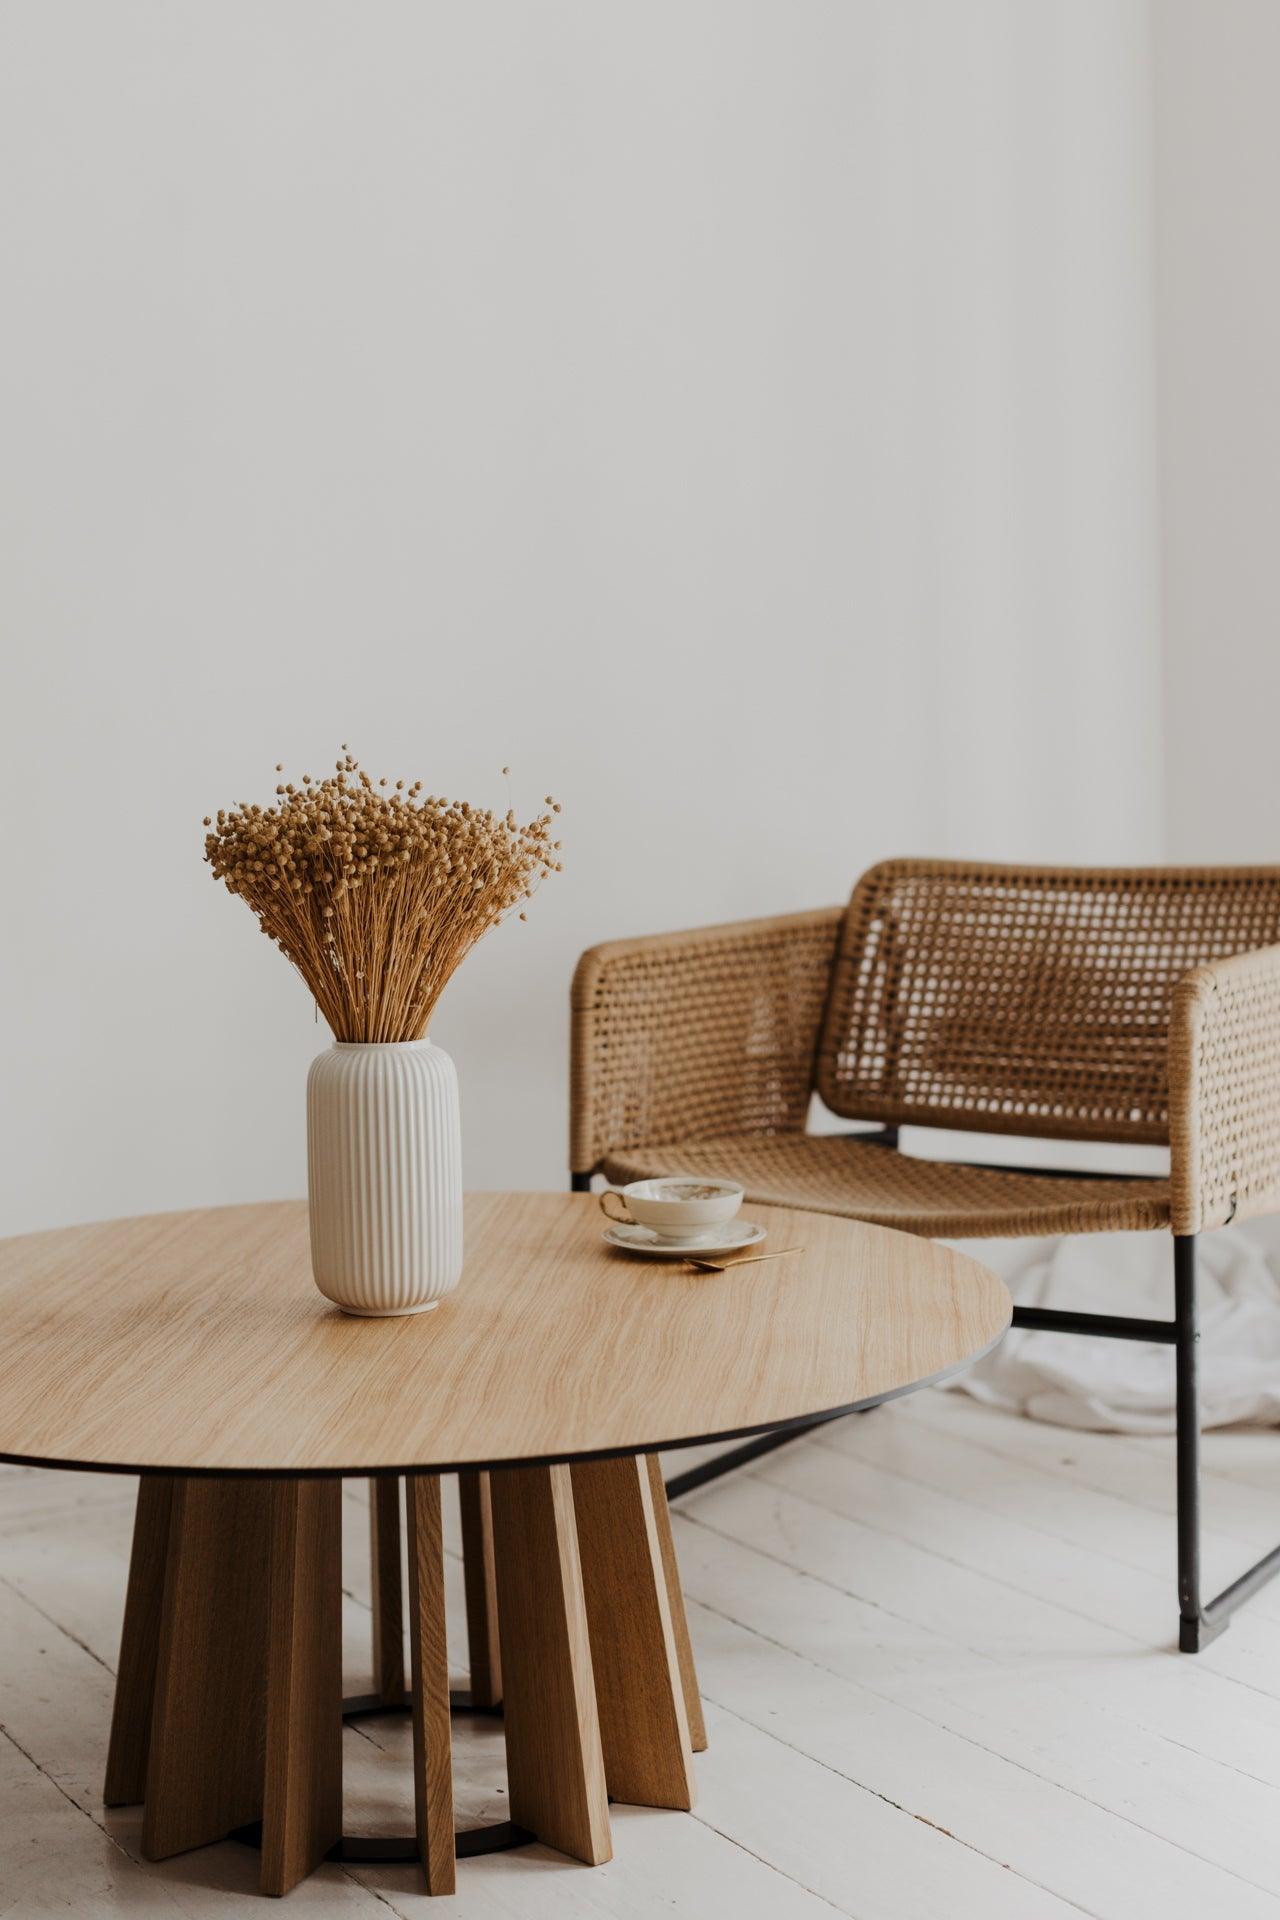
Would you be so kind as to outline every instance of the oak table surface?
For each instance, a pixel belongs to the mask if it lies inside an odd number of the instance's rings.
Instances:
[[[817,1213],[751,1206],[769,1231],[768,1249],[802,1246],[803,1252],[716,1274],[614,1251],[602,1243],[599,1206],[592,1195],[479,1193],[466,1198],[464,1275],[434,1311],[400,1319],[353,1319],[329,1305],[311,1281],[306,1203],[278,1202],[155,1215],[25,1235],[0,1243],[0,1459],[105,1469],[297,1475],[419,1470],[563,1461],[737,1435],[861,1405],[953,1373],[989,1349],[1008,1328],[1012,1304],[1004,1285],[974,1260],[920,1238]]]

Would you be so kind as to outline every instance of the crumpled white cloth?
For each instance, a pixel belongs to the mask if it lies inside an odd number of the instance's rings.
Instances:
[[[1174,1430],[1174,1358],[1171,1346],[1021,1330],[1010,1333],[994,1352],[951,1384],[987,1404],[1062,1427],[1166,1434]],[[1246,1422],[1280,1424],[1280,1258],[1240,1228],[1199,1236],[1198,1248],[1201,1425],[1207,1427]],[[966,1241],[949,1243],[987,1264],[1006,1282],[1018,1304],[1171,1319],[1173,1311],[1172,1245],[1168,1233],[1087,1234],[1064,1239]]]

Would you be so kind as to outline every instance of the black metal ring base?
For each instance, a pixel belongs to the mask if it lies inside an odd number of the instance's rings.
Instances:
[[[351,1720],[412,1711],[412,1696],[406,1691],[398,1701],[387,1702],[381,1695],[373,1694],[346,1697],[343,1701],[343,1720]],[[501,1718],[503,1714],[502,1704],[477,1706],[473,1701],[471,1693],[468,1689],[450,1689],[450,1712],[454,1714]]]
[[[419,1858],[416,1836],[344,1835],[323,1857],[329,1862],[374,1864],[414,1862]],[[455,1832],[455,1858],[463,1859],[512,1849],[533,1843],[537,1836],[509,1820]],[[347,1696],[343,1701],[344,1721],[412,1711],[412,1697],[407,1691],[396,1701],[388,1701],[378,1694]],[[469,1689],[450,1689],[450,1709],[453,1714],[476,1714],[492,1717],[502,1717],[502,1705],[474,1706]],[[227,1837],[241,1844],[257,1848],[261,1847],[261,1821],[239,1827]]]
[[[349,1864],[375,1864],[417,1862],[419,1856],[416,1838],[409,1836],[344,1835],[324,1856],[325,1861]],[[537,1836],[512,1822],[507,1821],[459,1831],[455,1835],[455,1858],[462,1859],[508,1850],[533,1843]],[[261,1821],[238,1827],[226,1837],[254,1849],[261,1846]]]

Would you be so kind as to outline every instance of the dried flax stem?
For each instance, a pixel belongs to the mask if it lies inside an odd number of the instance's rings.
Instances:
[[[332,776],[277,785],[275,807],[244,803],[206,819],[205,856],[216,878],[250,905],[265,932],[300,971],[337,1040],[393,1043],[421,1038],[448,979],[477,940],[535,890],[539,881],[560,868],[560,842],[550,838],[559,805],[548,795],[545,812],[522,826],[510,810],[503,816],[435,796],[422,797],[422,783],[372,781],[345,748]]]

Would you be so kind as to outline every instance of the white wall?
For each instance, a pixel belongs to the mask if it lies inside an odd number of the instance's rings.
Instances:
[[[504,762],[518,807],[561,796],[567,872],[466,964],[434,1027],[460,1063],[470,1183],[559,1184],[564,1172],[567,980],[582,946],[609,936],[838,900],[869,861],[898,851],[1089,859],[1153,857],[1160,840],[1145,8],[1117,0],[688,0],[466,3],[10,0],[0,15],[0,498],[5,770],[0,1232],[143,1209],[302,1191],[304,1069],[322,1040],[301,984],[200,865],[202,813],[271,790],[275,760],[315,772],[347,739],[371,767],[505,806]]]
[[[1280,565],[1276,516],[1280,502],[1280,254],[1276,240],[1280,144],[1275,92],[1280,68],[1280,9],[1270,0],[1159,0],[1154,16],[1162,537],[1170,853],[1183,860],[1275,862],[1280,855]]]

